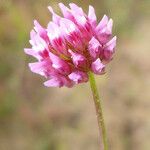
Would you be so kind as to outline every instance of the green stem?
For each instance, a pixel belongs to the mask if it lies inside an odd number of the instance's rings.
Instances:
[[[94,76],[95,75],[91,72],[89,72],[89,76],[90,84],[92,92],[95,105],[97,118],[99,129],[100,134],[100,138],[103,138],[101,139],[100,140],[100,144],[102,148],[101,150],[108,150],[108,146],[107,141],[106,131],[104,121],[102,108],[101,104],[101,100],[100,100],[96,84]],[[103,142],[103,143],[101,142],[102,140]]]

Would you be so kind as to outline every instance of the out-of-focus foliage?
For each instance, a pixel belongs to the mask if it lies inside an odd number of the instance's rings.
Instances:
[[[50,14],[47,9],[47,5],[51,5],[60,14],[57,4],[61,1],[41,0],[0,0],[0,150],[65,150],[69,149],[74,150],[94,150],[98,149],[98,131],[94,107],[88,84],[79,85],[71,89],[63,88],[46,88],[42,85],[43,81],[40,76],[31,73],[27,66],[30,58],[23,53],[23,48],[28,47],[29,33],[33,26],[33,19],[37,19],[44,27],[51,18]],[[114,19],[114,30],[118,37],[118,45],[114,60],[109,66],[107,70],[107,74],[103,76],[97,76],[97,80],[100,92],[103,99],[104,112],[109,140],[110,150],[150,150],[150,120],[149,116],[150,112],[150,48],[150,27],[150,1],[148,0],[72,0],[83,7],[86,12],[88,9],[88,5],[91,4],[95,7],[99,21],[104,13],[110,16]],[[66,5],[71,1],[68,0],[62,0]]]

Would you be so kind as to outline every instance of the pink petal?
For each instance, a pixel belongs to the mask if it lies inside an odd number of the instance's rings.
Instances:
[[[91,40],[90,40],[88,49],[91,56],[91,57],[95,58],[100,56],[99,55],[102,49],[102,46],[99,42],[94,36]]]
[[[81,16],[76,14],[74,15],[75,21],[75,23],[80,31],[81,32],[82,40],[84,43],[87,43],[90,39],[93,33],[93,29],[91,24],[90,23],[88,19],[87,21],[87,17],[83,16]]]
[[[86,73],[79,71],[74,71],[76,72],[72,72],[68,77],[77,84],[80,83],[89,81],[88,80],[88,75]]]
[[[97,74],[103,74],[105,69],[105,64],[104,66],[99,58],[97,60],[93,62],[91,67],[93,68],[91,68],[94,73]]]
[[[30,55],[35,57],[37,55],[36,51],[32,50],[34,49],[29,48],[25,48],[24,51],[26,54]]]
[[[93,27],[96,27],[96,25],[97,21],[96,23],[97,20],[95,12],[95,9],[91,6],[89,6],[89,9],[88,18],[90,22]]]
[[[41,51],[46,50],[44,49],[48,49],[48,45],[47,45],[46,41],[45,41],[39,36],[37,34],[33,40],[30,40],[30,44],[32,45],[32,49],[38,52]]]
[[[57,78],[53,78],[49,80],[45,82],[44,81],[44,85],[47,87],[62,87],[63,85],[62,81]]]
[[[111,18],[108,22],[108,17],[106,16],[104,16],[102,20],[101,20],[99,24],[96,28],[96,33],[99,40],[102,44],[103,44],[107,43],[112,33],[113,20]]]
[[[35,31],[39,34],[39,36],[45,40],[47,42],[49,42],[49,39],[48,38],[46,29],[44,28],[39,24],[37,20],[34,20],[34,22],[35,28],[34,26]]]
[[[31,30],[30,35],[31,39],[29,41],[32,46],[32,49],[38,51],[36,52],[41,51],[48,48],[47,45],[48,47],[47,42],[44,38],[40,37],[40,35],[33,30]]]
[[[34,28],[37,33],[40,33],[45,32],[45,29],[39,24],[37,20],[34,20],[34,23],[35,27]]]
[[[79,31],[77,27],[72,21],[68,19],[62,18],[61,21],[60,25],[62,30],[63,28],[65,32],[65,33],[69,35],[73,32],[79,32]]]
[[[49,54],[50,56],[50,58],[52,62],[52,67],[54,68],[62,74],[65,74],[66,75],[70,73],[71,69],[68,63],[61,59],[57,56],[51,53]]]
[[[70,80],[65,77],[58,75],[54,75],[56,76],[52,76],[51,79],[45,82],[44,85],[48,87],[60,87],[65,86],[70,88],[71,87],[75,84]]]
[[[108,18],[105,14],[103,17],[96,28],[97,31],[101,31],[107,24],[108,22]]]
[[[48,8],[52,15],[52,18],[53,22],[59,25],[61,17],[54,12],[52,7],[50,5]]]
[[[85,68],[86,66],[87,61],[85,57],[82,55],[74,52],[70,50],[68,50],[71,55],[74,65],[77,67]]]
[[[38,53],[41,57],[41,60],[46,59],[49,57],[49,51],[45,49],[46,50],[41,51]]]
[[[112,59],[112,56],[114,52],[116,46],[116,42],[117,38],[116,36],[111,39],[113,40],[111,40],[105,45],[104,50],[104,55],[103,53],[104,57],[104,59],[107,63],[108,62]]]
[[[110,19],[107,25],[107,26],[106,30],[107,34],[112,34],[113,21],[114,20]]]
[[[59,53],[67,54],[65,40],[61,32],[61,28],[56,24],[52,22],[51,21],[48,25],[48,36],[50,40],[50,42],[53,48]]]
[[[79,30],[75,24],[70,20],[63,18],[60,23],[62,34],[64,34],[64,36],[68,42],[72,44],[75,48],[83,50],[82,47],[83,44],[82,43],[81,34]]]
[[[38,59],[39,61],[44,59],[48,57],[49,55],[49,54],[47,50],[39,51],[38,52],[30,48],[25,48],[24,51],[25,53],[34,57]]]
[[[116,36],[114,37],[107,43],[106,44],[104,48],[105,49],[113,52],[114,48],[116,47],[116,43],[117,37]]]
[[[82,34],[82,38],[84,43],[86,43],[90,38],[90,36],[92,32],[91,25],[88,19],[86,18],[88,18],[86,14],[83,12],[82,8],[77,6],[76,4],[72,3],[70,4],[69,4],[71,8],[71,13],[73,17],[70,19],[78,28]]]
[[[71,10],[62,3],[59,3],[59,6],[62,12],[64,17],[71,20],[74,20],[74,18],[71,12]]]
[[[72,81],[69,79],[67,79],[69,78],[65,76],[61,76],[61,80],[63,84],[63,86],[69,87],[70,88],[74,85],[73,81]]]
[[[31,30],[30,35],[30,39],[34,39],[34,37],[35,37],[37,33],[36,34],[35,30]]]
[[[49,36],[50,40],[52,40],[56,38],[59,38],[61,33],[60,32],[60,27],[56,24],[53,22],[49,22],[47,29],[48,33],[48,38]]]
[[[69,5],[72,11],[76,13],[77,15],[84,16],[84,13],[81,7],[79,7],[75,4],[74,3],[70,3]]]
[[[45,76],[45,72],[51,68],[51,63],[48,59],[46,60],[45,60],[41,62],[29,63],[29,66],[32,72],[39,74],[43,76]]]

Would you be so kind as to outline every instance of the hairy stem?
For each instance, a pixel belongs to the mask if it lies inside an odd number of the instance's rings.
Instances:
[[[91,72],[89,72],[90,87],[91,87],[92,92],[95,105],[97,118],[99,128],[100,138],[100,144],[101,150],[108,150],[107,138],[105,126],[103,114],[101,103],[101,100],[100,100],[96,84],[94,76],[95,75]]]

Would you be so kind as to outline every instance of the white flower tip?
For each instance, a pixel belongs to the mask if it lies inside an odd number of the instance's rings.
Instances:
[[[45,83],[44,81],[44,86],[49,87],[50,87],[49,82],[47,80]]]
[[[114,45],[114,49],[116,46],[117,37],[115,37],[117,36],[113,37],[112,42]]]
[[[50,6],[48,6],[48,10],[53,14],[54,12],[52,7]]]
[[[59,6],[63,13],[64,10],[65,11],[70,11],[70,9],[62,3],[57,4],[59,5]]]
[[[117,40],[117,36],[114,36],[113,39],[115,42]]]
[[[28,50],[27,48],[24,48],[24,49],[25,54]]]
[[[38,21],[35,19],[34,21],[33,19],[34,26],[35,26],[39,25]]]
[[[60,2],[59,4],[58,4],[60,8],[61,8],[65,6],[64,4]]]
[[[105,13],[102,19],[103,20],[104,20],[108,21],[108,17]]]
[[[39,22],[35,19],[34,21],[34,25],[37,26],[41,26]]]
[[[84,15],[83,14],[83,11],[81,7],[80,7],[74,3],[70,3],[69,5],[71,9],[71,10],[76,11],[80,14]]]
[[[35,19],[33,20],[34,24],[37,23],[37,20]]]
[[[69,2],[69,6],[77,6],[78,7],[76,4],[71,2],[70,4]]]
[[[99,58],[94,62],[92,64],[92,71],[96,74],[103,74],[105,71],[105,66],[101,61]]]
[[[36,32],[40,31],[40,29],[44,29],[43,28],[37,20],[34,20],[34,28]]]
[[[61,18],[60,22],[60,26],[65,29],[68,33],[72,32],[76,30],[76,27],[74,23],[70,20],[63,18]]]
[[[113,43],[116,47],[116,42],[117,38],[115,35],[110,41],[110,42],[107,43]]]
[[[106,45],[106,49],[113,52],[116,46],[116,42],[117,38],[116,36],[112,38]]]
[[[54,85],[48,81],[46,81],[45,83],[44,81],[44,86],[49,87],[57,87],[57,85]]]
[[[89,5],[89,10],[95,10],[93,6],[91,5]]]
[[[35,73],[36,71],[35,72],[35,67],[34,63],[29,63],[28,66],[29,67],[31,71]]]
[[[111,18],[108,23],[108,26],[113,26],[113,20]]]
[[[24,51],[27,55],[29,53],[29,49],[28,48],[24,48]]]
[[[95,10],[93,6],[89,5],[89,10],[88,15],[89,19],[96,21],[97,20],[96,17]]]
[[[61,87],[62,86],[60,81],[57,79],[53,78],[49,80],[45,82],[44,81],[44,85],[47,87]]]
[[[112,34],[113,21],[114,20],[110,19],[107,24],[107,32],[108,34]]]
[[[82,9],[74,3],[69,3],[70,8],[73,10],[73,9],[76,10]]]
[[[73,53],[72,50],[69,49],[68,51],[71,55]]]
[[[28,65],[31,69],[33,65],[33,63],[30,63]]]

